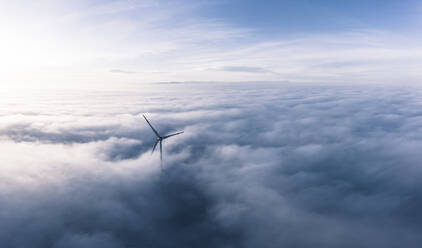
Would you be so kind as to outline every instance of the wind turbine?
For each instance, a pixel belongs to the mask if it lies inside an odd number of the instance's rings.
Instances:
[[[171,134],[165,136],[161,136],[154,128],[149,121],[145,116],[144,114],[143,116],[144,118],[155,134],[157,138],[152,150],[151,154],[153,153],[158,143],[160,144],[160,163],[162,166],[162,142],[163,140],[173,136],[178,135],[184,133],[184,131],[182,131]]]

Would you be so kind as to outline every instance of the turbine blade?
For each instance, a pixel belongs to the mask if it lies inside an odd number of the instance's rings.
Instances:
[[[184,133],[184,131],[180,131],[182,132],[179,132],[172,134],[162,137],[162,139],[164,139],[168,138],[172,136],[178,135]]]
[[[154,145],[152,150],[151,155],[153,153],[159,141],[157,140]]]
[[[150,123],[146,117],[145,116],[144,114],[143,116],[144,118],[153,131],[156,135],[158,137],[160,137],[159,133],[158,133]]]
[[[162,161],[162,141],[160,141],[160,161]]]

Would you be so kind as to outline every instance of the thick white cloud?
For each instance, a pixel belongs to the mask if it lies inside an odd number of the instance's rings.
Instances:
[[[420,243],[421,216],[420,167],[422,138],[420,134],[422,91],[416,88],[346,86],[299,86],[264,83],[256,84],[209,84],[156,84],[143,88],[115,91],[76,91],[32,92],[31,98],[10,97],[0,112],[1,153],[0,158],[0,246],[5,247],[134,247],[141,246],[172,247],[176,244],[185,247],[276,247],[289,246],[312,247],[394,247],[398,244],[408,247],[417,247]],[[158,155],[149,155],[155,138],[139,114],[150,111],[151,122],[163,133],[184,128],[185,134],[170,139],[164,143],[164,171],[160,171]]]

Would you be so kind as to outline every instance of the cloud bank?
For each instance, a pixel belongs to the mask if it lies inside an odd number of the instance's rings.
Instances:
[[[8,98],[8,107],[0,111],[0,163],[0,247],[113,247],[398,247],[418,247],[421,242],[420,232],[422,228],[421,167],[422,129],[421,90],[408,88],[300,86],[265,84],[209,84],[152,85],[134,90],[79,92],[32,93],[30,97]],[[139,114],[149,111],[151,120],[162,133],[183,129],[185,133],[164,143],[164,171],[160,171],[158,155],[149,155],[155,138]]]

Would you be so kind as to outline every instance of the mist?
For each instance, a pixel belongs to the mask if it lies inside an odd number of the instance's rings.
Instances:
[[[0,247],[114,247],[311,247],[418,247],[421,242],[420,231],[422,227],[421,199],[422,91],[418,88],[402,88],[390,86],[300,85],[261,83],[196,83],[151,84],[119,90],[44,90],[19,93],[13,97],[4,95],[0,115],[0,230]],[[150,154],[156,138],[142,117],[144,112],[162,135],[182,129],[185,133],[164,141],[163,169],[160,169],[159,153]]]

